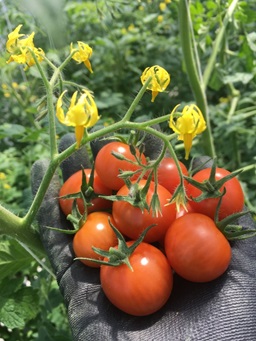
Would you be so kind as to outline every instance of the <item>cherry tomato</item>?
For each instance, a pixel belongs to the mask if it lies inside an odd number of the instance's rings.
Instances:
[[[104,258],[93,251],[92,246],[105,250],[109,250],[109,248],[117,245],[117,238],[114,232],[109,223],[109,218],[113,224],[113,220],[111,215],[105,212],[93,212],[88,215],[85,223],[78,231],[75,235],[73,241],[73,247],[76,257],[83,257],[96,259],[101,260]],[[84,260],[80,260],[85,264],[91,267],[100,267],[100,265],[92,261]]]
[[[227,192],[223,195],[218,217],[220,221],[221,220],[226,217],[234,213],[242,211],[244,206],[244,197],[242,188],[237,178],[232,178],[225,183],[219,191],[223,192],[225,186],[226,191]],[[187,196],[192,198],[190,202],[191,207],[193,208],[195,212],[201,213],[206,215],[213,219],[215,214],[218,203],[220,198],[211,198],[205,199],[199,202],[194,202],[193,198],[196,198],[202,193],[201,190],[190,184],[187,184]],[[193,176],[195,180],[202,183],[209,178],[211,170],[209,167],[200,171]],[[216,170],[215,179],[218,180],[230,174],[230,172],[222,168],[217,168]]]
[[[96,157],[95,162],[95,168],[103,183],[108,187],[114,190],[119,190],[124,184],[124,180],[117,176],[120,174],[120,170],[125,171],[130,171],[134,172],[140,169],[140,166],[132,163],[126,160],[121,160],[115,157],[111,152],[115,152],[120,154],[127,159],[135,163],[136,159],[135,156],[131,153],[129,145],[118,141],[114,141],[107,144],[101,148]],[[136,151],[137,158],[141,158],[141,163],[146,164],[146,159],[144,155],[139,153],[138,148]],[[139,175],[135,174],[131,178],[131,180],[135,180]]]
[[[176,217],[176,204],[167,204],[171,198],[171,194],[167,189],[160,185],[158,185],[157,191],[159,199],[159,202],[161,213],[154,217],[152,209],[148,210],[142,210],[125,201],[115,201],[113,204],[112,212],[114,220],[114,224],[120,231],[124,235],[132,239],[136,240],[147,227],[153,224],[157,226],[152,227],[147,233],[144,239],[147,242],[153,242],[161,240],[164,236],[168,228],[175,219]],[[154,183],[151,182],[146,198],[147,203],[149,206],[154,192]],[[125,185],[117,193],[117,195],[124,196],[130,196],[130,189]],[[139,180],[139,187],[142,188],[146,185],[146,179]]]
[[[172,292],[173,282],[173,277],[171,268],[166,258],[162,252],[152,245],[142,242],[135,250],[129,258],[133,271],[125,264],[118,266],[112,266],[102,265],[100,272],[101,285],[104,292],[110,301],[119,309],[129,314],[137,316],[145,316],[153,313],[163,307]],[[130,245],[134,242],[129,242],[126,244]]]
[[[164,158],[163,158],[158,167],[157,173],[158,183],[165,187],[167,189],[168,189],[171,194],[173,194],[175,190],[178,186],[180,183],[180,177],[178,171],[178,169],[173,158],[168,157]],[[188,171],[186,167],[183,163],[179,161],[179,164],[181,168],[182,173],[187,176],[188,175]],[[185,187],[187,183],[185,179],[184,182]]]
[[[207,282],[215,279],[224,273],[227,269],[230,263],[231,257],[231,248],[228,241],[218,229],[212,219],[205,215],[198,213],[188,213],[174,221],[168,230],[165,237],[165,252],[169,262],[174,271],[182,277],[190,281],[197,282]]]
[[[80,192],[82,183],[82,174],[83,170],[79,170],[66,180],[66,181],[62,186],[59,193],[59,197]],[[92,205],[88,207],[88,213],[95,211],[106,210],[112,207],[112,202],[102,198],[95,198],[91,201]],[[101,181],[97,173],[94,170],[94,180],[93,187],[95,193],[105,195],[111,195],[112,193],[111,189],[107,188]],[[59,203],[61,208],[63,212],[66,216],[71,213],[74,199],[67,199],[59,198]],[[82,199],[78,197],[77,203],[80,213],[83,214],[84,210],[84,204]],[[88,183],[91,172],[91,169],[84,169],[86,177]]]

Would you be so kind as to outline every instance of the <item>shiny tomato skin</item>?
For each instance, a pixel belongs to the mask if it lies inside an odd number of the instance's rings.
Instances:
[[[178,169],[173,158],[169,157],[164,157],[166,158],[163,158],[158,167],[157,174],[158,183],[165,187],[167,189],[168,189],[172,195],[180,183],[180,177],[178,171]],[[188,176],[188,171],[186,166],[180,161],[179,160],[179,164],[183,175]],[[186,187],[187,182],[184,179],[184,186]]]
[[[220,208],[218,219],[221,220],[230,215],[237,212],[242,212],[244,205],[244,196],[242,188],[238,179],[235,177],[225,183],[221,188],[221,192],[223,192],[225,186],[226,192],[222,198],[222,202]],[[191,200],[190,204],[195,211],[209,216],[210,218],[214,219],[216,209],[220,198],[209,198],[198,202]],[[196,181],[203,182],[209,178],[211,169],[207,168],[196,173],[193,177]],[[189,198],[196,198],[202,193],[201,190],[190,184],[187,184],[187,194]],[[218,180],[230,174],[229,171],[222,168],[217,168],[216,171],[215,179]]]
[[[183,206],[180,207],[179,212],[176,208],[176,218],[178,218],[186,214],[190,213],[195,212],[191,205],[190,206],[190,201],[188,201],[185,205],[185,207]]]
[[[135,250],[129,258],[133,271],[125,264],[118,266],[112,266],[102,265],[100,271],[100,277],[102,289],[112,304],[121,310],[129,314],[136,316],[144,316],[149,315],[157,311],[164,306],[172,292],[173,282],[173,277],[171,268],[164,254],[158,249],[150,244],[142,242]],[[130,245],[134,242],[131,241],[126,244]]]
[[[129,145],[122,142],[114,141],[107,144],[101,148],[96,157],[95,162],[95,168],[97,172],[105,186],[114,190],[119,190],[124,184],[124,180],[117,176],[120,174],[120,170],[125,171],[135,171],[141,168],[139,165],[133,164],[125,160],[121,160],[115,157],[112,152],[118,153],[129,160],[134,161],[136,160],[134,156],[130,151]],[[146,165],[146,158],[144,154],[140,154],[138,150],[136,150],[136,155],[141,157],[141,162]],[[135,174],[130,180],[135,180],[139,175]]]
[[[112,215],[105,212],[91,212],[87,217],[87,219],[83,226],[81,227],[75,235],[73,241],[73,249],[76,257],[81,257],[92,258],[100,260],[104,258],[93,251],[92,246],[105,250],[109,250],[109,248],[117,245],[117,238],[113,230],[109,224],[109,220],[113,223]],[[79,260],[84,264],[91,267],[100,267],[100,265],[94,262],[86,260]]]
[[[161,240],[164,236],[167,230],[176,217],[176,206],[174,203],[166,205],[169,201],[171,197],[170,192],[159,184],[157,190],[160,203],[161,213],[158,213],[158,216],[153,216],[152,208],[148,212],[145,208],[143,211],[138,207],[136,207],[125,201],[116,201],[113,203],[112,212],[114,220],[114,224],[120,232],[128,238],[136,240],[147,227],[153,224],[157,226],[152,227],[147,233],[144,239],[145,242],[153,242]],[[154,192],[154,183],[151,182],[146,199],[149,206]],[[129,189],[125,184],[117,193],[117,195],[124,196],[129,196]],[[139,181],[139,187],[144,187],[146,183],[145,178]]]
[[[66,180],[62,186],[59,193],[59,197],[66,195],[75,193],[80,192],[81,188],[82,180],[82,174],[83,170],[79,170]],[[102,198],[94,198],[92,201],[93,206],[88,206],[88,213],[95,211],[107,210],[112,207],[112,202]],[[105,195],[111,195],[112,191],[104,185],[96,172],[94,170],[94,180],[93,187],[95,193]],[[61,209],[66,216],[72,212],[73,199],[65,199],[59,198],[59,202]],[[84,212],[84,204],[82,199],[78,198],[77,203],[80,213],[83,214]],[[84,169],[86,177],[88,183],[92,169]]]
[[[176,273],[187,280],[194,282],[206,282],[211,281],[222,275],[227,269],[231,260],[231,248],[228,241],[218,229],[212,219],[205,215],[198,213],[189,213],[175,220],[168,230],[165,237],[165,253],[171,266]]]

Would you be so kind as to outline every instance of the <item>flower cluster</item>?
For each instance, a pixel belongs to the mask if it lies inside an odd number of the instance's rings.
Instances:
[[[76,91],[72,96],[69,107],[65,116],[63,108],[63,97],[67,90],[63,91],[57,101],[56,110],[56,115],[58,119],[63,125],[75,127],[75,132],[77,144],[77,148],[79,148],[86,128],[89,128],[95,125],[99,119],[98,110],[90,90],[83,89],[83,92],[77,100],[78,92]],[[178,134],[178,139],[184,141],[185,153],[185,158],[188,159],[192,145],[192,141],[195,136],[203,132],[206,128],[206,124],[203,116],[199,108],[195,105],[185,106],[182,113],[176,113],[177,105],[170,114],[169,126]],[[34,46],[34,32],[27,36],[19,32],[22,26],[20,23],[8,36],[6,44],[6,49],[11,55],[7,63],[14,62],[26,65],[26,69],[43,60],[47,60],[43,50]],[[141,76],[141,81],[143,85],[147,83],[146,88],[152,91],[152,103],[154,101],[159,92],[164,92],[171,80],[169,73],[163,68],[157,65],[145,69]],[[70,58],[79,63],[83,63],[92,74],[92,67],[90,61],[93,51],[89,45],[81,41],[77,41],[77,48],[74,48],[72,42],[70,46]],[[162,11],[170,0],[166,0],[161,3]],[[3,89],[5,96],[9,96],[6,86],[4,84]]]
[[[14,62],[21,64],[25,64],[26,66],[25,70],[34,65],[35,63],[35,57],[40,63],[44,58],[44,51],[40,48],[36,48],[33,41],[35,33],[33,32],[27,37],[23,34],[19,34],[22,25],[18,25],[13,32],[8,35],[8,39],[6,45],[7,50],[11,55],[7,63]]]

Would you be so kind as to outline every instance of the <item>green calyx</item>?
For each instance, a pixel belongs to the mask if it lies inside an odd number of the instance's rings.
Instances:
[[[80,198],[83,199],[85,206],[85,207],[93,205],[91,203],[91,202],[93,199],[98,197],[98,194],[94,192],[93,186],[94,178],[94,166],[93,164],[88,183],[87,180],[86,175],[84,171],[84,168],[82,168],[82,182],[81,187],[79,192],[70,194],[63,196],[59,197],[62,199],[76,199]]]
[[[216,160],[214,160],[209,177],[208,179],[202,182],[199,182],[190,177],[186,176],[183,177],[191,184],[202,191],[201,195],[197,197],[192,197],[191,199],[196,202],[199,202],[206,199],[211,198],[219,198],[223,196],[223,187],[227,181],[231,180],[233,178],[242,172],[242,170],[237,170],[218,180],[215,179],[216,169]]]
[[[106,196],[101,195],[100,197],[108,200],[115,201],[124,201],[130,203],[132,206],[140,208],[142,212],[145,209],[149,211],[150,210],[150,206],[148,204],[146,199],[147,195],[150,185],[151,181],[151,177],[149,177],[146,182],[145,186],[141,187],[138,180],[135,182],[131,182],[128,178],[124,180],[127,187],[128,187],[129,191],[128,195],[124,196],[120,195],[116,195]]]
[[[235,213],[227,217],[222,220],[217,222],[216,225],[218,228],[224,235],[228,240],[241,240],[250,238],[256,236],[256,230],[254,229],[246,229],[242,227],[243,226],[237,224],[233,224],[233,222],[236,222],[238,218],[250,213],[250,211],[242,211],[244,212]]]
[[[110,247],[108,251],[97,248],[92,246],[93,251],[99,255],[103,257],[108,259],[107,261],[90,258],[80,257],[75,258],[75,260],[86,260],[94,262],[102,265],[113,266],[119,266],[123,264],[127,265],[132,272],[133,270],[129,260],[130,257],[134,251],[143,240],[145,236],[149,229],[156,225],[151,225],[146,228],[139,237],[132,245],[128,246],[123,236],[117,228],[113,225],[109,218],[109,223],[111,227],[115,233],[117,237],[118,241],[117,247]]]

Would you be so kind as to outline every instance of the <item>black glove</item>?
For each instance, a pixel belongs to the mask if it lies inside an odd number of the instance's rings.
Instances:
[[[256,242],[255,238],[232,243],[232,261],[226,273],[214,281],[207,283],[191,283],[174,274],[174,287],[170,298],[166,305],[159,311],[146,317],[134,317],[122,312],[113,306],[108,300],[101,289],[99,278],[99,270],[87,267],[79,261],[74,261],[74,255],[72,247],[72,236],[60,233],[46,228],[48,226],[65,229],[71,228],[69,223],[61,212],[58,204],[59,178],[56,174],[52,181],[38,215],[41,238],[54,271],[67,308],[70,325],[74,341],[104,341],[108,340],[131,341],[216,341],[254,341],[256,337]],[[88,165],[89,160],[85,148],[81,148],[62,164],[62,168],[64,180],[74,172]],[[39,161],[34,164],[32,171],[32,184],[33,192],[36,192],[48,165],[47,161]],[[238,220],[242,226],[255,229],[256,225],[249,214]],[[61,141],[61,149],[67,148],[74,140],[71,134]]]

